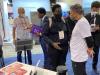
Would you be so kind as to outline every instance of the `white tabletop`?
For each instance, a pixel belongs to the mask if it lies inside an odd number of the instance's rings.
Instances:
[[[33,73],[37,71],[37,75],[57,75],[57,72],[52,71],[44,69],[37,67],[25,64],[17,62],[15,62],[1,69],[0,70],[1,71],[6,72],[4,73],[7,75],[9,74],[5,71],[3,70],[5,69],[6,70],[9,66],[14,66],[16,64],[21,64],[22,65],[21,69],[28,71],[23,75],[29,75],[32,70]],[[17,66],[16,68],[18,68]],[[13,69],[12,68],[12,70],[13,70]],[[10,71],[11,71],[11,70],[10,69]]]

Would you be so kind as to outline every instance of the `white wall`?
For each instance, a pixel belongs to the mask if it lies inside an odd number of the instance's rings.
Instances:
[[[5,32],[5,40],[10,41],[11,40],[10,37],[11,37],[10,32],[10,28],[8,20],[8,14],[7,3],[8,1],[7,0],[3,0],[2,4],[3,2],[3,20]]]
[[[91,3],[94,1],[100,1],[100,0],[58,0],[61,1],[67,4],[69,7],[74,4],[78,4],[77,3],[82,5],[84,9],[85,13],[86,13],[90,12],[91,8],[89,7],[91,7]]]
[[[92,2],[95,1],[100,1],[100,0],[59,0],[66,3],[69,5],[77,4],[78,3],[82,5],[84,7],[90,7]]]
[[[59,0],[66,3],[70,6],[77,3],[82,4],[82,0]]]
[[[14,17],[18,16],[18,15],[17,11],[18,7],[24,7],[25,9],[26,14],[29,18],[30,16],[30,12],[34,11],[38,11],[36,10],[40,7],[43,7],[47,10],[45,11],[50,11],[50,4],[49,0],[13,0],[13,7]]]
[[[100,0],[83,0],[83,3],[82,4],[84,8],[90,8],[91,7],[91,3],[94,1],[100,1]]]

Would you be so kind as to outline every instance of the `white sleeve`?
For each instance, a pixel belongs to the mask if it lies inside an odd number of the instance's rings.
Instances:
[[[86,21],[81,21],[78,26],[80,27],[78,28],[80,35],[81,33],[82,38],[85,38],[91,36],[91,31],[89,23]]]

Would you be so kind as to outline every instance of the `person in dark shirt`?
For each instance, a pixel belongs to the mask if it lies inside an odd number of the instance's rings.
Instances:
[[[45,30],[48,24],[48,20],[49,22],[48,17],[46,14],[46,12],[45,8],[41,8],[43,7],[37,9],[38,15],[38,16],[41,20],[41,26],[43,31],[42,32],[40,36],[40,32],[39,35],[39,41],[41,45],[44,55],[44,67],[46,70],[49,66],[49,64],[47,63],[49,63],[48,59],[47,46],[47,45],[43,37],[41,37],[45,34],[42,34],[47,31]]]
[[[50,67],[47,68],[50,70],[57,71],[56,68],[61,65],[65,66],[67,52],[68,50],[68,28],[67,30],[66,25],[64,19],[62,17],[62,13],[61,6],[57,4],[55,5],[54,5],[52,9],[53,15],[50,19],[49,17],[49,24],[45,26],[47,26],[46,29],[46,30],[43,34],[43,38],[44,36],[46,43],[47,41],[48,47],[48,51],[49,61]]]
[[[100,39],[100,14],[99,16],[100,2],[98,1],[94,1],[91,5],[91,13],[89,13],[85,16],[86,18],[89,22],[91,26],[91,31],[94,41],[94,51],[95,53],[93,59],[92,67],[94,71],[97,71],[98,55],[99,53]]]
[[[69,13],[69,15],[66,19],[65,17],[66,27],[68,28],[69,34],[68,33],[69,37],[70,38],[68,38],[70,42],[71,35],[74,28],[77,21],[73,19],[70,15],[70,11]]]

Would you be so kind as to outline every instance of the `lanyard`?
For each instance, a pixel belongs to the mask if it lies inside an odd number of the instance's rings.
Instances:
[[[28,26],[27,22],[26,17],[20,18],[19,16],[19,20],[18,18],[19,22],[18,26],[19,25],[20,25],[25,29],[29,28],[28,27]]]

